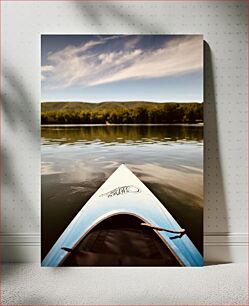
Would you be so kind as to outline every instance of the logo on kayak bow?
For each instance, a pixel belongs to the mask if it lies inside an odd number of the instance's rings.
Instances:
[[[129,186],[121,186],[114,189],[106,193],[100,195],[100,197],[105,196],[109,198],[115,196],[121,195],[129,193],[139,193],[140,191],[141,190],[137,187],[131,185]]]

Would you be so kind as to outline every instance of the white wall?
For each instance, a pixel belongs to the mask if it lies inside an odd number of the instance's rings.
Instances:
[[[248,232],[247,223],[247,96],[247,1],[114,1],[110,2],[76,1],[1,1],[2,11],[2,31],[1,44],[3,101],[2,106],[2,152],[4,161],[2,192],[2,212],[1,227],[5,261],[40,261],[40,90],[40,34],[50,33],[89,34],[95,33],[154,34],[185,34],[202,33],[207,43],[205,47],[205,216],[205,260],[210,261],[226,262],[239,261],[247,261]]]

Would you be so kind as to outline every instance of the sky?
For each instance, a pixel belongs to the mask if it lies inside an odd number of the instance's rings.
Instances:
[[[41,101],[80,101],[91,102],[114,101],[141,101],[164,102],[203,102],[203,35],[198,35],[41,35]]]

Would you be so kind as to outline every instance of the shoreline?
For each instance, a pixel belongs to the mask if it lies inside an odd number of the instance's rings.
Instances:
[[[106,124],[40,124],[41,128],[58,127],[83,127],[102,126],[108,127],[113,126],[186,126],[201,127],[205,126],[203,122],[199,123],[180,123],[156,124],[149,123],[147,124]]]

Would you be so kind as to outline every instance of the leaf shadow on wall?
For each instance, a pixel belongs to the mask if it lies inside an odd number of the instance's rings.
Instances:
[[[33,154],[40,151],[40,147],[39,118],[38,113],[35,109],[35,102],[29,93],[22,77],[17,70],[8,66],[3,69],[2,79],[4,83],[2,90],[2,119],[3,117],[2,131],[4,134],[3,139],[5,142],[1,149],[3,170],[3,176],[4,200],[7,213],[2,220],[2,227],[3,235],[11,233],[15,234],[19,232],[29,232],[33,233],[39,231],[39,212],[37,209],[39,202],[40,195],[37,193],[37,200],[34,204],[34,199],[31,190],[35,185],[39,186],[39,162],[34,162]],[[12,257],[25,258],[27,254],[16,254],[16,250],[21,253],[24,248],[14,248],[13,256],[11,254],[5,254],[10,261]],[[31,187],[30,182],[34,183]]]
[[[148,19],[142,21],[141,18],[136,18],[135,15],[124,6],[123,6],[121,11],[120,7],[117,7],[113,4],[106,6],[101,7],[102,15],[99,14],[100,8],[96,5],[82,5],[82,3],[76,1],[75,4],[77,12],[81,11],[83,17],[86,18],[90,25],[94,26],[95,34],[100,33],[104,34],[105,28],[105,24],[109,25],[109,21],[108,19],[111,15],[112,27],[113,35],[118,32],[115,29],[115,23],[113,23],[113,20],[117,20],[117,24],[121,26],[128,26],[129,30],[129,34],[137,34],[141,33],[146,34],[164,34],[168,32],[165,26],[162,27],[154,23],[156,21],[154,20],[150,23]],[[117,33],[120,34],[128,34],[126,33]],[[108,20],[104,20],[105,17]]]

